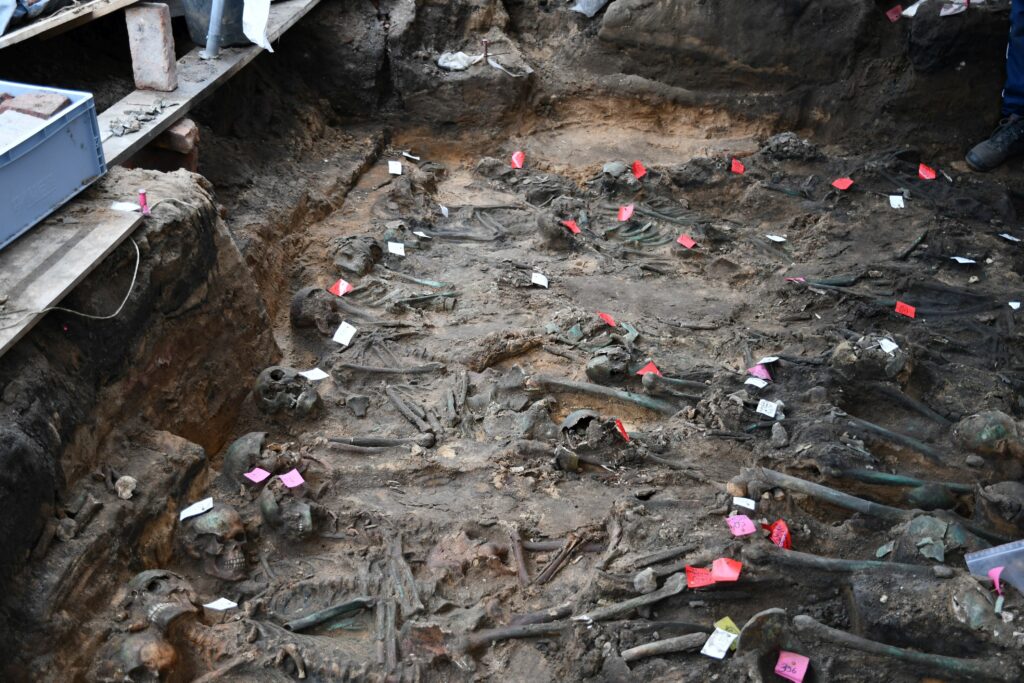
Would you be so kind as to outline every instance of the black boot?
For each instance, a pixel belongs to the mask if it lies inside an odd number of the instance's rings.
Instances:
[[[973,147],[966,155],[966,162],[973,170],[985,172],[994,169],[1011,157],[1024,153],[1024,117],[1015,114],[1003,120],[998,127],[989,138]]]

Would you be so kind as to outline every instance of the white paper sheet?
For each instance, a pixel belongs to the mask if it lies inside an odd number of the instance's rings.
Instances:
[[[270,52],[274,52],[266,35],[266,28],[269,16],[270,0],[244,0],[243,19],[243,34],[255,44]]]

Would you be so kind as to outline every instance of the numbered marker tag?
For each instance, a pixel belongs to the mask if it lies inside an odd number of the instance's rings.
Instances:
[[[433,239],[423,231],[413,231],[413,234],[421,238],[426,239]]]
[[[745,174],[745,167],[743,163],[734,157],[731,162],[730,169],[732,173],[737,174]]]
[[[723,659],[734,644],[738,637],[738,634],[734,634],[721,628],[716,628],[712,634],[706,641],[700,652],[707,656],[718,659]]]
[[[806,283],[806,278],[801,276],[799,277],[788,277],[784,278],[786,282],[801,283]]]
[[[345,321],[343,321],[331,339],[337,343],[348,346],[358,329]]]
[[[223,597],[209,603],[204,604],[203,607],[218,611],[223,611],[237,607],[237,603]]]
[[[764,380],[757,377],[749,377],[745,380],[744,384],[753,386],[759,389],[765,388],[768,384],[768,382]]]
[[[312,369],[298,373],[310,381],[317,381],[325,379],[330,375],[317,367]]]
[[[890,195],[889,200],[891,208],[896,209],[901,209],[905,208],[905,203],[903,195]]]
[[[403,156],[411,160],[417,161],[421,161],[421,157],[412,155],[411,153],[407,152],[402,152],[402,156]]]
[[[687,581],[687,587],[693,589],[713,585],[715,582],[711,575],[711,571],[705,568],[686,566],[685,570]]]
[[[854,183],[852,179],[848,177],[844,177],[834,180],[831,184],[832,186],[841,191],[845,191],[849,189]]]
[[[576,234],[580,233],[580,229],[575,221],[575,220],[562,220],[560,224],[567,228],[572,234]]]
[[[809,664],[809,659],[805,656],[796,653],[785,651],[781,651],[776,665],[774,670],[776,674],[794,683],[802,683],[805,677]]]
[[[778,546],[787,550],[792,548],[792,541],[790,532],[787,525],[783,520],[779,519],[770,525],[762,525],[762,528],[770,532],[770,540]]]
[[[349,283],[343,279],[339,279],[327,289],[328,291],[336,296],[342,296],[354,290],[354,287]]]
[[[751,510],[755,510],[756,506],[756,501],[752,499],[743,497],[733,497],[733,503],[735,506]]]
[[[618,210],[617,216],[618,222],[624,222],[629,220],[633,215],[635,208],[633,204],[627,204],[629,205],[620,206]]]
[[[733,536],[745,536],[755,533],[757,529],[753,521],[745,515],[735,515],[725,519]]]
[[[758,364],[748,369],[748,374],[756,378],[768,381],[773,380],[767,368],[764,365]]]
[[[1011,301],[1010,303],[1009,301],[1009,305],[1013,310],[1017,310],[1021,307],[1021,302],[1019,301]]]
[[[293,469],[279,476],[279,478],[284,485],[289,488],[294,488],[303,484],[305,481],[301,474],[298,470],[293,468]]]
[[[531,283],[538,285],[545,288],[549,288],[549,283],[548,278],[544,275],[538,272],[533,272],[531,276]]]
[[[755,412],[765,415],[770,418],[774,418],[776,415],[778,407],[777,403],[763,399],[760,399]]]
[[[958,256],[954,256],[950,258],[959,264],[974,264],[977,262],[974,260],[969,258]]]
[[[879,340],[880,348],[885,352],[891,355],[899,348],[898,344],[887,338],[883,338]]]
[[[697,244],[689,235],[685,234],[681,234],[676,241],[681,245],[687,249],[691,249]]]
[[[778,361],[780,357],[772,356],[765,356],[760,359],[757,363],[757,365],[768,365]]]
[[[439,205],[439,207],[440,211],[444,218],[448,218],[449,216],[449,208],[443,205]]]
[[[921,179],[926,180],[933,180],[936,178],[936,174],[935,170],[924,164],[919,164],[918,174]]]
[[[402,163],[399,161],[388,161],[388,166],[389,174],[394,175],[402,175]]]
[[[653,361],[651,361],[642,368],[635,374],[642,376],[647,374],[652,373],[662,378],[662,374]]]
[[[1004,566],[998,566],[991,569],[987,573],[988,577],[994,582],[994,588],[998,595],[1002,596],[1003,592],[1000,582],[1000,578],[1001,574],[1005,568]]]
[[[511,167],[514,169],[521,169],[524,167],[525,159],[525,153],[522,151],[515,151],[511,157]]]
[[[712,579],[716,582],[737,582],[740,575],[743,563],[729,558],[720,558],[715,560],[712,565],[711,574]]]
[[[782,243],[787,241],[787,237],[771,234],[766,234],[765,237],[770,240],[777,243]]]
[[[254,483],[259,483],[271,476],[271,473],[264,469],[257,467],[252,470],[243,474],[243,476]]]
[[[182,510],[179,515],[179,521],[182,521],[191,517],[197,516],[210,510],[213,506],[213,497],[208,497],[189,506]]]
[[[910,318],[916,318],[916,309],[915,307],[900,301],[897,301],[895,307],[895,312]]]
[[[618,432],[626,442],[630,441],[629,435],[620,419],[615,419],[615,426]]]
[[[889,20],[893,23],[897,22],[901,18],[903,9],[902,5],[897,5],[886,11],[886,15]]]
[[[1014,236],[1008,233],[1000,233],[999,236],[1004,239],[1008,241],[1015,242],[1021,242],[1021,239]]]
[[[639,180],[647,174],[647,170],[643,164],[640,160],[635,160],[632,165],[632,172],[635,178]]]
[[[388,241],[388,249],[389,253],[405,257],[406,253],[405,250],[404,243],[394,242]]]
[[[113,210],[123,212],[137,212],[141,211],[141,207],[139,204],[127,202],[113,202],[110,208]]]
[[[598,312],[598,317],[607,324],[612,327],[616,327],[617,324],[613,317],[609,313]]]

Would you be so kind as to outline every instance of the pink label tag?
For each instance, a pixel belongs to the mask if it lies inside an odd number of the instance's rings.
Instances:
[[[780,651],[779,658],[774,670],[776,674],[794,683],[802,683],[806,674],[809,664],[809,658],[802,655],[786,651]]]
[[[354,290],[352,285],[343,279],[340,279],[332,285],[328,290],[328,291],[336,296],[341,296]]]
[[[679,244],[688,249],[692,249],[697,244],[689,235],[685,234],[681,234],[676,240]]]
[[[615,327],[617,326],[616,322],[613,317],[609,314],[601,312],[598,312],[598,317],[611,327]]]
[[[903,9],[902,5],[896,5],[887,11],[886,15],[890,22],[894,23],[898,21],[901,17]]]
[[[561,221],[561,224],[569,230],[572,234],[576,234],[580,233],[580,229],[574,220],[570,219]]]
[[[244,473],[243,477],[245,477],[254,483],[259,483],[271,476],[271,473],[261,468],[257,467],[252,470],[252,471]]]
[[[652,373],[660,377],[663,376],[662,374],[653,361],[651,361],[638,371],[636,374],[642,376],[647,374]]]
[[[686,566],[685,569],[688,588],[698,588],[713,585],[715,582],[711,575],[711,571],[705,568]]]
[[[511,167],[514,169],[519,169],[523,168],[525,161],[525,153],[521,151],[515,151],[511,157]]]
[[[629,220],[632,216],[635,208],[633,204],[627,204],[629,205],[620,206],[618,210],[618,221],[623,222]]]
[[[735,174],[745,174],[745,168],[744,164],[737,159],[733,158],[731,162],[731,172]]]
[[[1003,566],[999,566],[991,569],[987,573],[989,577],[993,581],[995,589],[998,595],[1002,595],[1002,590],[1000,582],[1000,576],[1005,567]]]
[[[711,572],[711,577],[717,582],[733,582],[737,581],[741,573],[742,563],[738,561],[728,558],[720,558],[713,561]]]
[[[632,172],[634,176],[638,180],[643,177],[647,174],[647,170],[643,164],[640,160],[635,160],[632,165]]]
[[[839,190],[844,191],[848,190],[854,183],[852,179],[848,177],[844,177],[836,179],[832,182],[832,186]]]
[[[617,430],[622,437],[626,442],[630,442],[630,438],[623,424],[620,419],[615,419],[615,426]]]
[[[915,307],[900,301],[897,301],[895,305],[895,312],[910,318],[916,318],[916,309]]]
[[[788,277],[784,278],[786,282],[801,283],[805,283],[807,278],[800,276],[802,277]]]
[[[297,469],[293,469],[279,476],[280,479],[285,486],[289,488],[293,488],[302,485],[305,481],[304,479]]]
[[[728,525],[731,532],[734,536],[745,536],[755,533],[757,529],[753,521],[745,515],[736,515],[726,519]]]
[[[936,171],[923,163],[919,164],[918,174],[921,179],[926,180],[934,180],[936,177]]]
[[[772,381],[772,378],[767,368],[762,364],[757,364],[747,370],[748,374],[755,377],[768,381]]]
[[[139,201],[138,201],[142,215],[147,216],[151,215],[151,210],[148,205],[147,198],[147,194],[145,189],[140,189],[138,192]]]

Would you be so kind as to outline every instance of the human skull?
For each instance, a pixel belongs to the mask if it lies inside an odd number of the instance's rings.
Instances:
[[[143,631],[116,635],[113,640],[106,644],[96,657],[88,679],[102,683],[138,683],[164,680],[179,659],[175,648],[153,629],[147,629]]]
[[[280,533],[294,540],[301,540],[311,535],[314,529],[312,510],[309,504],[294,494],[278,480],[276,479],[264,488],[259,497],[259,506],[264,521],[271,527]]]
[[[244,483],[243,474],[250,471],[258,465],[262,466],[260,461],[267,434],[266,432],[250,432],[235,440],[228,448],[224,456],[222,470],[223,474],[236,483]],[[275,470],[268,468],[263,468],[272,472]]]
[[[292,368],[281,366],[270,366],[260,373],[257,380],[254,395],[257,405],[264,413],[275,414],[283,410],[291,411],[301,418],[314,414],[323,404],[318,392],[310,386],[309,381]]]
[[[342,322],[343,316],[337,305],[337,297],[321,287],[307,287],[300,290],[293,296],[290,306],[290,321],[293,327],[300,328],[316,327],[321,334],[329,335],[333,333],[338,326]]]
[[[139,623],[145,622],[154,626],[162,634],[172,622],[181,615],[197,612],[197,598],[190,584],[177,573],[158,569],[141,572],[131,579],[128,585],[128,592],[122,603],[122,607],[130,611],[135,621]]]
[[[208,512],[186,519],[182,525],[183,536],[182,541],[187,553],[192,557],[201,561],[203,570],[207,575],[229,581],[238,581],[246,577],[246,560],[244,550],[246,539],[245,529],[240,517],[232,506],[220,503],[215,503]]]

